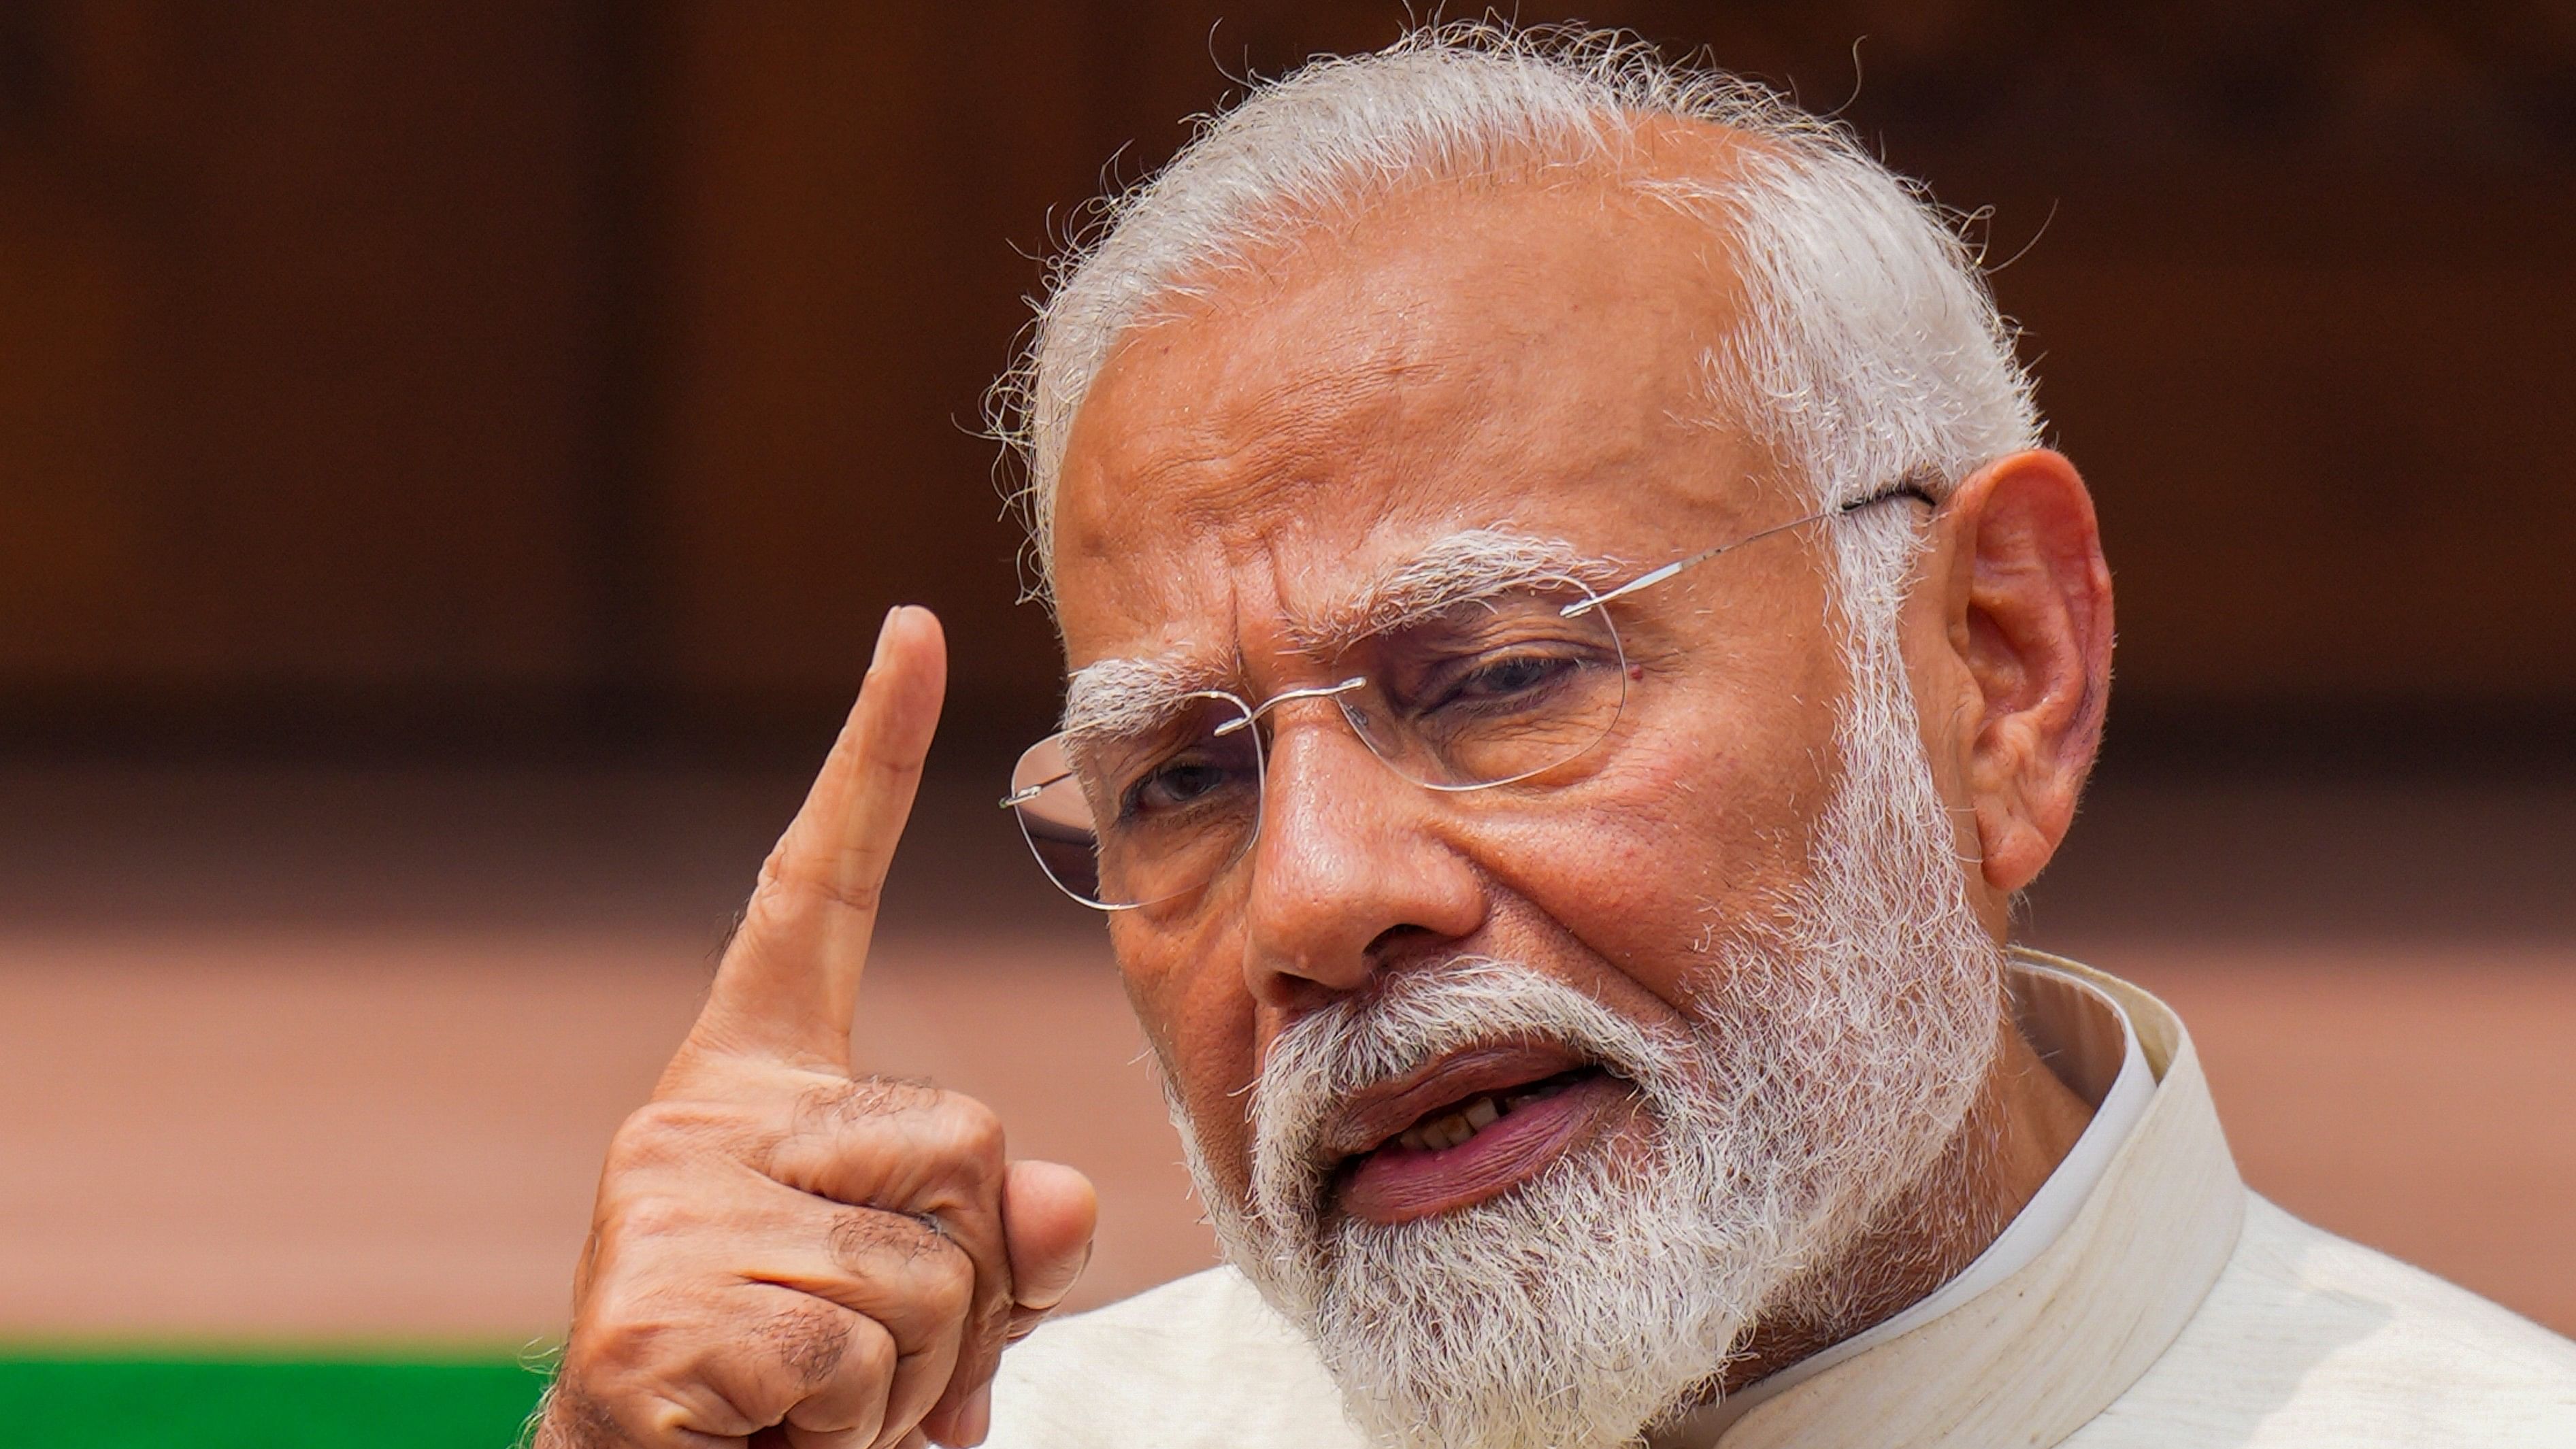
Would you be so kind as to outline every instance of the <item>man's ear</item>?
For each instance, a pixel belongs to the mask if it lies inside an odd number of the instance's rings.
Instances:
[[[2010,455],[1974,473],[1942,507],[1942,523],[1958,565],[1946,619],[1949,642],[1972,682],[1964,762],[1987,884],[2007,895],[2028,886],[2052,856],[2070,827],[2080,793],[2098,749],[2109,689],[2113,634],[2112,586],[2089,493],[2071,462],[2053,450],[2031,450]]]

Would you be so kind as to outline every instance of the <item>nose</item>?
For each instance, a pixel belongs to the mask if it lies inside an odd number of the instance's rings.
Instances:
[[[1397,776],[1376,759],[1329,706],[1317,700],[1280,713],[1268,757],[1262,827],[1251,858],[1244,930],[1246,984],[1256,1003],[1293,1014],[1362,987],[1391,961],[1469,937],[1482,925],[1487,907],[1481,876],[1458,842],[1443,833],[1439,797]]]

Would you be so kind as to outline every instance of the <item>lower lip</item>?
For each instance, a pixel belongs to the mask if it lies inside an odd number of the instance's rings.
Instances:
[[[1616,1078],[1598,1074],[1579,1079],[1549,1096],[1524,1104],[1455,1147],[1439,1151],[1386,1145],[1364,1155],[1339,1187],[1338,1204],[1352,1217],[1379,1224],[1394,1224],[1442,1213],[1496,1196],[1534,1177],[1569,1150],[1601,1134],[1634,1096],[1631,1087]]]

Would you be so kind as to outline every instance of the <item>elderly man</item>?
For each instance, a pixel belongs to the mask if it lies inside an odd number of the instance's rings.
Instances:
[[[1028,450],[1035,543],[1071,666],[1064,731],[1024,757],[1008,799],[1051,878],[1102,911],[1228,1265],[1028,1337],[1080,1270],[1095,1211],[1079,1173],[1002,1157],[1002,1128],[971,1100],[853,1075],[846,1044],[877,894],[939,708],[943,646],[927,613],[894,612],[847,729],[765,871],[697,1028],[609,1157],[547,1445],[1506,1446],[2576,1444],[2576,1346],[2429,1276],[2296,1222],[2241,1187],[2182,1024],[2154,998],[2092,968],[2003,947],[2011,906],[2067,831],[2103,722],[2112,638],[2111,588],[2083,483],[2040,437],[2027,381],[1972,262],[1935,213],[1837,131],[1727,77],[1676,70],[1612,39],[1441,30],[1260,88],[1115,209],[1049,297],[1012,405]]]

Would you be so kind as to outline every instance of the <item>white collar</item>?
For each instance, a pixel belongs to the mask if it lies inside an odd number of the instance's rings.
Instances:
[[[1960,1308],[2029,1265],[2058,1240],[2089,1200],[2153,1101],[2157,1082],[2128,1011],[2113,994],[2047,958],[2016,954],[2008,977],[2019,1027],[2051,1069],[2094,1109],[2092,1119],[2039,1189],[1981,1254],[1940,1288],[1898,1313],[1696,1411],[1652,1438],[1655,1449],[1711,1449],[1741,1417],[1771,1398]]]

